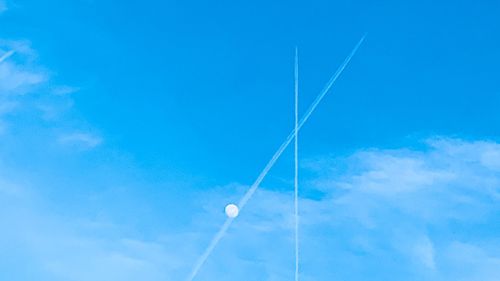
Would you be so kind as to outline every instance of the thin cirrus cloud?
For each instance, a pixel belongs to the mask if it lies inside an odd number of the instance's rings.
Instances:
[[[72,94],[79,91],[80,90],[78,87],[74,87],[63,85],[65,86],[58,86],[53,88],[52,91],[53,94],[59,96],[64,96]]]
[[[24,41],[0,40],[0,130],[0,134],[5,134],[10,124],[4,119],[7,115],[12,114],[23,107],[20,100],[24,95],[35,91],[37,87],[43,84],[47,79],[47,74],[38,67],[33,65],[32,62],[36,56],[30,47],[28,42]]]
[[[10,122],[6,121],[8,115],[14,115],[19,112],[30,114],[36,114],[38,118],[32,119],[34,124],[39,121],[51,122],[52,126],[63,124],[67,121],[65,114],[70,111],[73,106],[73,102],[70,95],[80,90],[78,88],[65,85],[50,86],[50,77],[49,72],[44,67],[37,64],[37,54],[31,47],[29,41],[17,40],[0,40],[0,133],[5,134],[10,126]],[[64,134],[57,137],[57,139],[61,144],[76,146],[82,148],[93,148],[102,143],[102,139],[94,134],[83,132],[79,132],[79,128],[75,128],[75,132]]]
[[[26,69],[24,69],[15,64],[9,62],[5,62],[0,65],[0,90],[4,95],[9,94],[24,94],[28,92],[35,86],[39,85],[47,79],[43,73],[31,71]]]
[[[0,91],[4,97],[10,95],[19,95],[32,93],[40,90],[37,87],[47,86],[47,82],[51,79],[49,73],[42,65],[37,64],[37,55],[36,51],[32,49],[29,41],[25,40],[10,40],[0,39]],[[43,92],[49,92],[55,95],[67,95],[76,92],[79,88],[63,85],[51,86],[49,90],[43,88]]]
[[[0,57],[0,63],[11,57],[15,52],[16,51],[11,50],[6,52],[5,53],[4,51]]]
[[[303,167],[313,173],[310,179],[303,179],[302,190],[318,189],[325,195],[320,198],[301,197],[301,230],[302,244],[301,277],[305,280],[333,280],[337,279],[366,280],[366,276],[377,276],[382,280],[477,280],[494,281],[500,274],[499,242],[494,226],[500,212],[498,197],[500,178],[500,170],[485,159],[500,152],[500,144],[489,141],[465,141],[454,139],[433,139],[426,141],[425,149],[373,149],[361,150],[345,158],[322,157],[306,161]],[[37,269],[38,280],[105,280],[118,277],[122,280],[182,280],[205,243],[224,216],[221,208],[229,197],[235,197],[246,190],[245,186],[234,184],[199,192],[192,200],[200,203],[202,208],[188,227],[181,229],[153,230],[146,237],[109,217],[104,224],[97,219],[66,214],[62,217],[40,208],[40,203],[32,197],[33,192],[23,191],[17,184],[9,184],[17,188],[1,189],[0,214],[18,214],[16,224],[6,215],[0,215],[2,228],[0,240],[24,247],[5,247],[0,256],[29,257],[27,266]],[[286,280],[293,277],[293,193],[273,190],[264,186],[248,206],[247,212],[235,223],[200,275],[200,280]],[[8,272],[15,272],[16,268],[9,268]]]
[[[98,146],[102,143],[102,139],[98,136],[94,134],[86,132],[72,132],[74,133],[69,133],[59,136],[58,140],[61,144],[75,146],[83,148],[94,148]]]
[[[499,215],[500,171],[494,156],[500,153],[500,144],[490,141],[468,141],[444,138],[432,138],[425,141],[426,147],[422,149],[373,149],[361,150],[345,158],[322,157],[304,162],[304,167],[316,174],[302,184],[302,189],[306,194],[314,189],[323,194],[320,198],[303,197],[301,201],[302,275],[306,280],[316,280],[320,277],[330,279],[366,280],[366,275],[380,276],[384,280],[402,280],[412,276],[417,280],[495,280],[495,276],[499,276],[500,242],[494,224]],[[266,279],[273,275],[276,280],[292,279],[293,253],[290,249],[293,244],[293,209],[292,194],[263,189],[259,191],[247,211],[233,227],[220,249],[215,252],[210,263],[200,274],[200,279],[231,280],[221,276],[220,270],[225,264],[225,275],[237,278]],[[198,229],[210,229],[209,216],[218,217],[222,216],[218,210],[232,189],[241,192],[239,188],[232,187],[228,190],[218,190],[202,200],[210,203],[206,210],[213,210],[213,214],[204,216],[199,219]],[[459,247],[471,249],[481,258],[475,260],[457,259],[457,251]],[[247,264],[248,260],[258,260],[262,263]]]
[[[103,281],[117,278],[121,280],[161,280],[159,276],[165,276],[165,269],[171,269],[175,263],[175,258],[166,252],[163,245],[153,242],[132,239],[123,234],[115,236],[115,225],[102,223],[75,216],[70,218],[49,212],[43,206],[43,202],[33,188],[15,187],[24,190],[14,192],[10,189],[0,188],[0,225],[2,229],[0,236],[0,245],[3,249],[0,255],[3,261],[14,260],[20,257],[24,259],[23,265],[16,264],[8,268],[3,267],[7,262],[1,264],[0,278],[14,276],[12,280],[29,280],[33,271],[37,280],[83,280]],[[24,266],[31,268],[28,272],[24,270]],[[2,186],[9,182],[1,180]],[[120,237],[115,239],[111,237]]]
[[[5,44],[0,47],[0,92],[2,96],[11,95],[17,95],[29,93],[34,87],[39,85],[48,80],[47,74],[43,71],[36,68],[38,67],[27,64],[19,63],[13,60],[16,54],[23,57],[23,60],[30,57],[25,53],[16,51],[11,49],[9,50],[3,49],[14,44]],[[20,45],[19,43],[15,45],[25,50],[29,50],[29,45]]]

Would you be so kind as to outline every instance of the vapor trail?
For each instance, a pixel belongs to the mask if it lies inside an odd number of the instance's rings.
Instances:
[[[299,134],[298,129],[298,122],[299,118],[298,109],[299,76],[298,53],[298,48],[296,48],[295,57],[295,69],[294,73],[295,91],[295,125],[294,129],[295,133],[294,152],[294,199],[295,230],[295,281],[299,281],[299,217],[298,194],[298,138]]]
[[[191,281],[195,278],[201,268],[206,260],[222,238],[228,229],[234,219],[235,218],[228,217],[223,225],[216,235],[215,235],[210,244],[207,248],[203,254],[198,260],[193,269],[187,280]]]
[[[240,212],[243,208],[251,198],[264,178],[287,147],[291,142],[295,135],[309,119],[311,115],[327,93],[342,73],[353,57],[365,39],[366,35],[364,35],[359,41],[351,52],[337,70],[309,108],[299,122],[297,129],[294,129],[288,136],[259,175],[259,176],[240,201],[238,205]]]
[[[16,52],[12,50],[10,51],[9,51],[4,54],[0,57],[0,63],[1,63],[6,60],[10,57]]]
[[[365,39],[366,35],[364,35],[359,41],[351,52],[340,66],[324,88],[306,112],[299,122],[297,128],[292,131],[278,149],[254,182],[239,202],[238,205],[240,212],[251,198],[269,171],[290,143],[296,134],[307,121],[318,105],[342,73]],[[197,262],[187,280],[192,281],[197,275],[199,271],[218,243],[227,231],[233,220],[234,219],[228,218],[224,224],[214,237],[209,245]]]

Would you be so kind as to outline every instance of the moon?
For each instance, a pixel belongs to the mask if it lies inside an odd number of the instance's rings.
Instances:
[[[231,218],[236,218],[238,216],[239,212],[239,211],[238,207],[234,204],[228,204],[225,208],[225,212],[228,217]]]

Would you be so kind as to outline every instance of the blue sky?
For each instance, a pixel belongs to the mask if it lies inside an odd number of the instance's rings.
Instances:
[[[500,4],[494,1],[359,1],[186,1],[0,0],[0,225],[0,280],[93,280],[183,280],[224,220],[223,206],[240,198],[293,127],[293,58],[296,45],[300,53],[300,109],[303,113],[362,35],[368,33],[367,39],[339,80],[300,133],[301,238],[301,280],[498,280],[500,276],[500,113],[500,69]],[[291,280],[293,276],[293,154],[287,150],[199,273],[196,280]]]

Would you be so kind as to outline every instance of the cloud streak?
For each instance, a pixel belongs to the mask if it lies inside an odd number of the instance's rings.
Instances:
[[[11,50],[6,52],[0,56],[0,63],[4,62],[6,60],[12,56],[15,52],[16,51]]]
[[[72,145],[84,148],[94,148],[98,146],[102,143],[102,139],[96,135],[90,133],[80,132],[74,132],[72,133],[64,134],[59,137],[59,142],[64,145]]]
[[[29,118],[31,124],[23,124],[23,127],[34,126],[46,126],[41,122],[49,122],[54,126],[61,126],[65,121],[64,114],[69,112],[74,105],[70,95],[79,90],[79,88],[62,85],[50,85],[50,76],[45,68],[36,63],[37,54],[30,46],[29,41],[0,40],[0,133],[7,134],[10,123],[7,119],[14,116],[23,119],[18,115],[32,115],[36,114],[36,118]],[[87,149],[96,147],[102,143],[102,138],[87,132],[81,132],[76,128],[74,132],[51,137],[62,144]],[[44,130],[48,134],[52,133]]]
[[[31,62],[35,57],[34,51],[30,48],[29,43],[22,41],[18,41],[0,40],[0,98],[5,98],[11,96],[15,96],[25,94],[33,90],[35,86],[37,86],[48,80],[48,75],[38,67],[31,64]],[[14,62],[13,58],[14,54],[16,59]]]
[[[55,87],[52,89],[52,93],[57,96],[64,96],[72,94],[79,91],[80,89],[76,87],[64,86],[57,86],[59,87]]]
[[[44,72],[36,70],[32,66],[19,64],[18,63],[9,61],[9,59],[17,52],[14,50],[7,51],[4,51],[0,58],[0,95],[4,96],[11,95],[19,95],[24,94],[32,90],[35,86],[39,85],[47,80],[47,76]],[[29,46],[23,44],[19,42],[11,42],[6,46],[14,45],[24,51],[29,50]],[[25,52],[25,57],[29,58],[29,54],[27,57]]]

